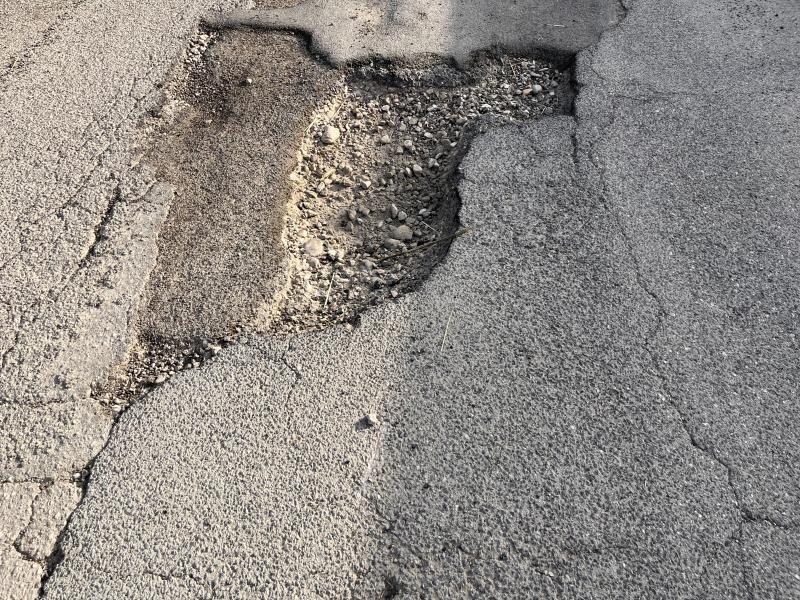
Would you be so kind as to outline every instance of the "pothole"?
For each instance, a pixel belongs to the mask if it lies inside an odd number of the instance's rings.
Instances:
[[[559,111],[570,101],[566,77],[551,64],[524,58],[483,54],[465,71],[433,58],[411,64],[365,64],[343,70],[334,95],[317,110],[298,151],[298,167],[292,174],[294,189],[288,208],[284,242],[289,259],[288,288],[276,304],[271,329],[282,331],[317,329],[339,322],[350,322],[368,306],[392,298],[417,287],[446,253],[452,239],[469,232],[458,226],[458,167],[474,136],[490,127],[522,122]]]
[[[178,371],[197,367],[243,332],[294,332],[320,329],[335,323],[352,324],[366,307],[397,298],[420,285],[445,255],[454,238],[470,233],[459,225],[458,167],[474,136],[492,127],[523,122],[570,109],[572,97],[568,74],[545,61],[491,53],[479,54],[466,70],[438,57],[422,57],[404,63],[376,61],[335,69],[309,55],[304,40],[288,32],[200,31],[189,44],[182,64],[165,88],[165,103],[144,126],[146,141],[142,159],[176,189],[176,196],[159,242],[159,261],[148,288],[148,302],[139,318],[140,338],[125,371],[97,393],[116,411]]]
[[[568,112],[573,98],[567,75],[545,61],[483,53],[464,71],[439,58],[416,59],[405,64],[372,62],[336,70],[309,56],[304,41],[287,32],[198,31],[171,81],[165,87],[165,104],[143,125],[143,162],[153,165],[159,179],[175,186],[175,199],[159,240],[159,259],[138,318],[139,338],[126,364],[92,394],[115,415],[178,372],[199,367],[244,333],[316,330],[337,323],[351,324],[366,307],[393,299],[419,286],[444,256],[455,237],[470,234],[459,225],[458,166],[475,135],[491,127],[528,121],[549,114]],[[44,584],[62,558],[60,540],[48,562]],[[400,588],[394,579],[386,581],[385,597],[396,596]],[[91,463],[80,476],[84,488],[90,476]]]

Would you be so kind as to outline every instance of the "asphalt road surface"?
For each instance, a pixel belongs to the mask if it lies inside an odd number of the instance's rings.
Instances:
[[[209,14],[206,21],[216,25],[299,30],[310,35],[312,49],[322,52],[334,65],[376,57],[395,59],[428,53],[451,57],[460,62],[468,61],[471,52],[492,47],[501,48],[509,52],[544,54],[554,58],[569,59],[577,52],[596,42],[602,32],[621,18],[625,8],[616,0],[451,0],[440,2],[421,0],[384,0],[376,2],[349,0],[334,3],[323,0],[312,0],[286,8],[236,11],[222,15]]]
[[[180,373],[133,404],[116,423],[89,393],[124,357],[137,332],[137,319],[176,188],[134,161],[136,123],[157,101],[157,90],[198,20],[212,8],[201,2],[71,2],[14,37],[0,55],[23,57],[0,70],[0,191],[2,283],[0,403],[0,598],[95,598],[393,598],[800,598],[800,469],[798,348],[800,148],[797,75],[800,71],[800,9],[794,1],[640,0],[626,2],[624,20],[616,4],[585,4],[565,28],[573,4],[523,2],[504,12],[484,1],[421,8],[414,2],[324,5],[258,12],[258,25],[293,27],[312,34],[312,44],[338,64],[352,58],[430,51],[463,60],[470,50],[495,42],[512,49],[531,46],[566,55],[577,51],[575,114],[492,131],[477,139],[463,165],[461,223],[469,228],[419,291],[366,312],[357,326],[281,338],[253,333],[199,369]],[[389,44],[429,29],[431,22],[448,36],[418,35],[422,48]]]

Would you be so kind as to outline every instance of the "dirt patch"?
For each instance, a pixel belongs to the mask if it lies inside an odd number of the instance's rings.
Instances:
[[[281,243],[286,203],[292,189],[289,177],[296,165],[295,152],[320,99],[329,96],[339,75],[306,53],[303,40],[287,33],[200,32],[187,50],[185,61],[165,90],[165,104],[148,124],[147,149],[143,161],[156,167],[159,179],[173,184],[177,193],[159,240],[159,259],[148,286],[148,304],[139,322],[143,335],[171,339],[214,339],[235,333],[238,326],[253,323],[264,305],[271,303],[282,282],[285,269]]]

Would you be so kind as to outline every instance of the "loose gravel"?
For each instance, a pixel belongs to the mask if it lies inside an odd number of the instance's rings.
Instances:
[[[457,226],[459,202],[457,195],[458,166],[473,137],[489,127],[522,122],[562,110],[569,101],[565,75],[547,63],[523,58],[482,56],[466,73],[436,60],[422,67],[361,65],[343,72],[336,94],[322,104],[310,126],[298,154],[298,166],[292,177],[295,188],[288,208],[284,243],[289,257],[289,283],[283,298],[276,305],[274,329],[280,331],[315,330],[338,322],[351,323],[367,306],[395,297],[419,285],[445,253],[453,238],[468,233]]]

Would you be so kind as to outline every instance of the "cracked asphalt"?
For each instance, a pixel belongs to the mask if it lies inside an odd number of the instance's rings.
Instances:
[[[138,3],[111,0],[66,4],[49,35],[37,23],[0,53],[27,57],[0,73],[0,204],[7,227],[2,229],[0,427],[5,452],[0,485],[0,598],[404,597],[409,598],[800,598],[800,441],[798,437],[798,246],[800,10],[794,1],[630,0],[620,24],[618,6],[597,4],[580,18],[615,15],[594,31],[587,25],[563,32],[562,52],[577,51],[575,114],[491,131],[476,140],[463,165],[461,223],[473,232],[454,241],[448,256],[419,291],[366,312],[353,330],[342,327],[282,339],[253,333],[199,369],[180,373],[133,404],[115,425],[89,393],[124,356],[135,332],[138,308],[174,191],[145,168],[130,168],[136,116],[149,109],[176,53],[208,5],[182,2]],[[506,14],[484,2],[447,4],[423,18],[415,2],[261,11],[260,25],[286,23],[312,34],[312,44],[338,62],[372,53],[396,53],[383,29],[353,29],[353,21],[373,18],[407,36],[434,23],[449,36],[418,39],[457,59],[511,25],[502,15],[545,14],[549,3],[524,3]],[[523,40],[533,31],[526,23],[506,37]],[[372,428],[356,426],[369,413],[378,417]],[[456,25],[473,19],[487,31]],[[471,17],[446,25],[461,9]],[[38,580],[56,566],[40,593]]]
[[[0,597],[17,600],[36,596],[50,556],[57,537],[80,498],[85,468],[104,444],[114,418],[90,394],[127,355],[133,339],[141,293],[156,260],[156,241],[173,193],[146,168],[133,166],[137,124],[146,111],[156,105],[160,87],[201,14],[214,6],[230,10],[235,3],[181,2],[140,3],[127,0],[52,2],[3,3],[0,75],[0,283],[0,474],[4,510],[0,514],[4,534],[0,543]],[[54,486],[72,486],[76,494],[60,496],[58,508],[32,501]],[[47,532],[35,554],[20,550],[25,531],[34,526]]]

